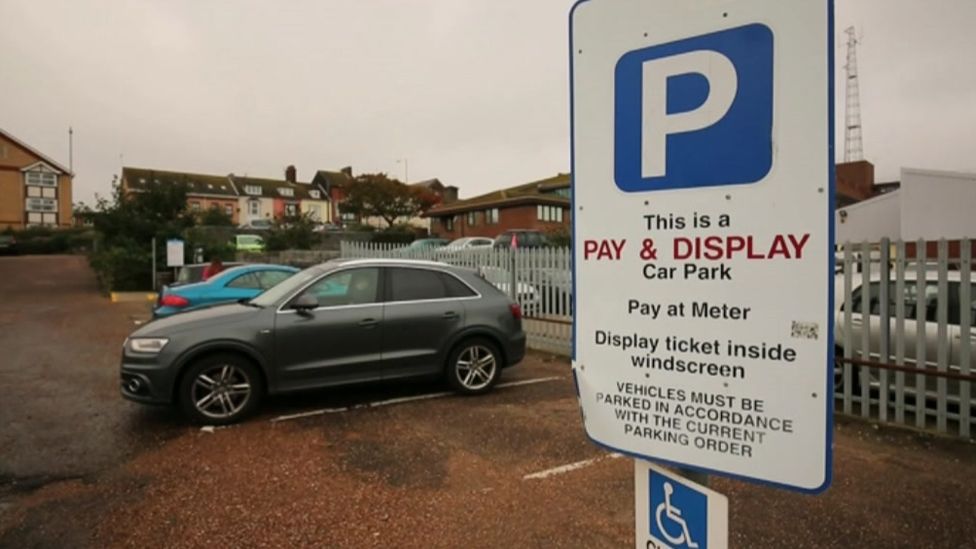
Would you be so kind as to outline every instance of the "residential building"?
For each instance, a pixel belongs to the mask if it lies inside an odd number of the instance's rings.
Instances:
[[[331,223],[333,219],[332,208],[328,193],[319,184],[298,182],[294,166],[289,166],[286,170],[286,178],[282,180],[233,175],[229,176],[240,193],[240,207],[242,214],[242,224],[254,219],[276,219],[301,215],[308,215],[311,219],[325,223]]]
[[[353,223],[358,222],[355,215],[351,214],[344,214],[339,211],[339,205],[345,198],[346,194],[346,190],[353,180],[352,171],[352,167],[347,166],[338,171],[318,170],[312,180],[311,184],[320,188],[324,191],[330,203],[330,219],[336,223]]]
[[[73,175],[69,169],[8,133],[0,129],[0,229],[21,229],[32,226],[67,227],[72,226],[72,191]]]
[[[494,237],[508,229],[534,229],[546,232],[558,230],[568,230],[571,218],[570,205],[570,175],[561,173],[553,177],[496,191],[475,197],[438,205],[422,215],[431,219],[431,234],[450,239],[471,236]]]
[[[296,182],[294,167],[289,166],[285,179],[271,179],[230,174],[225,176],[125,167],[122,172],[122,184],[125,192],[141,192],[149,183],[164,184],[185,184],[187,188],[187,202],[189,210],[198,212],[211,208],[219,208],[230,216],[234,224],[245,224],[258,219],[276,219],[304,214],[323,222],[329,222],[333,219],[331,202],[325,190],[317,184]]]
[[[201,212],[211,208],[219,208],[230,217],[236,225],[239,221],[238,200],[239,196],[234,184],[229,176],[223,176],[130,167],[123,167],[121,179],[122,190],[126,193],[135,193],[144,191],[151,184],[171,185],[186,184],[188,209],[193,212]]]

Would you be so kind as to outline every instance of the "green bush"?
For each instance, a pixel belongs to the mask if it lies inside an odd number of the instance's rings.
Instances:
[[[278,220],[264,236],[266,249],[270,251],[278,251],[291,249],[308,250],[321,240],[320,236],[314,232],[315,222],[306,215]]]
[[[549,246],[565,248],[571,247],[572,237],[570,231],[567,227],[560,227],[547,231],[546,235]]]
[[[94,238],[94,234],[90,229],[80,228],[31,227],[20,231],[7,231],[7,234],[13,234],[17,240],[19,253],[29,255],[52,254],[62,254],[88,250]]]
[[[101,287],[117,291],[136,291],[148,289],[151,285],[151,254],[134,242],[130,242],[124,245],[117,244],[94,253],[90,257],[90,263],[98,278]]]
[[[391,244],[408,244],[417,238],[417,233],[416,229],[408,225],[399,224],[389,227],[374,233],[371,238],[371,242]]]

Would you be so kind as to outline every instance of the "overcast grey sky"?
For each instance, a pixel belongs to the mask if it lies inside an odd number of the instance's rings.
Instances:
[[[47,154],[67,164],[67,127],[75,127],[76,200],[90,201],[95,192],[106,194],[123,158],[125,165],[220,174],[235,173],[279,178],[287,164],[296,164],[300,181],[309,179],[313,171],[351,165],[356,172],[384,171],[403,178],[403,164],[396,159],[408,158],[410,180],[438,177],[468,196],[569,171],[567,35],[568,0],[194,0],[0,0],[0,126]],[[864,36],[859,51],[865,156],[876,164],[878,181],[897,179],[900,166],[976,172],[976,0],[837,0],[838,150],[842,156],[844,28],[854,23]]]

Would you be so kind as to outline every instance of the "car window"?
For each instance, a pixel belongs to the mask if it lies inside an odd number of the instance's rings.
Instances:
[[[256,272],[256,276],[258,277],[260,285],[264,290],[275,286],[286,279],[293,275],[291,273],[286,271],[270,270]]]
[[[458,298],[475,296],[476,294],[473,290],[454,276],[446,273],[438,273],[445,287],[447,297]]]
[[[317,299],[320,307],[366,304],[378,302],[379,268],[360,268],[340,271],[326,276],[306,289],[302,295],[312,295]]]
[[[389,268],[390,293],[390,302],[440,299],[448,297],[447,289],[438,272],[424,269],[402,268]]]
[[[240,289],[261,289],[261,283],[257,276],[253,273],[246,273],[233,279],[226,284],[226,287]]]

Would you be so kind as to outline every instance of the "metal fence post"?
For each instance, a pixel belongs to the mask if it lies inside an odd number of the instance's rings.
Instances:
[[[960,358],[960,373],[968,376],[971,372],[971,345],[973,340],[972,327],[973,314],[976,310],[973,301],[971,276],[972,248],[972,242],[968,239],[963,239],[960,244],[960,288],[959,292],[960,302],[960,330],[959,334]],[[969,381],[962,381],[959,385],[959,435],[968,438],[971,432],[971,386]]]
[[[879,362],[887,364],[889,360],[890,338],[890,303],[891,299],[890,292],[890,242],[889,238],[882,238],[880,245],[880,290],[879,294],[880,316],[879,351]],[[889,373],[887,369],[881,368],[879,372],[880,381],[879,400],[879,417],[881,421],[888,421],[888,403]],[[870,322],[864,322],[866,329],[870,329]]]

